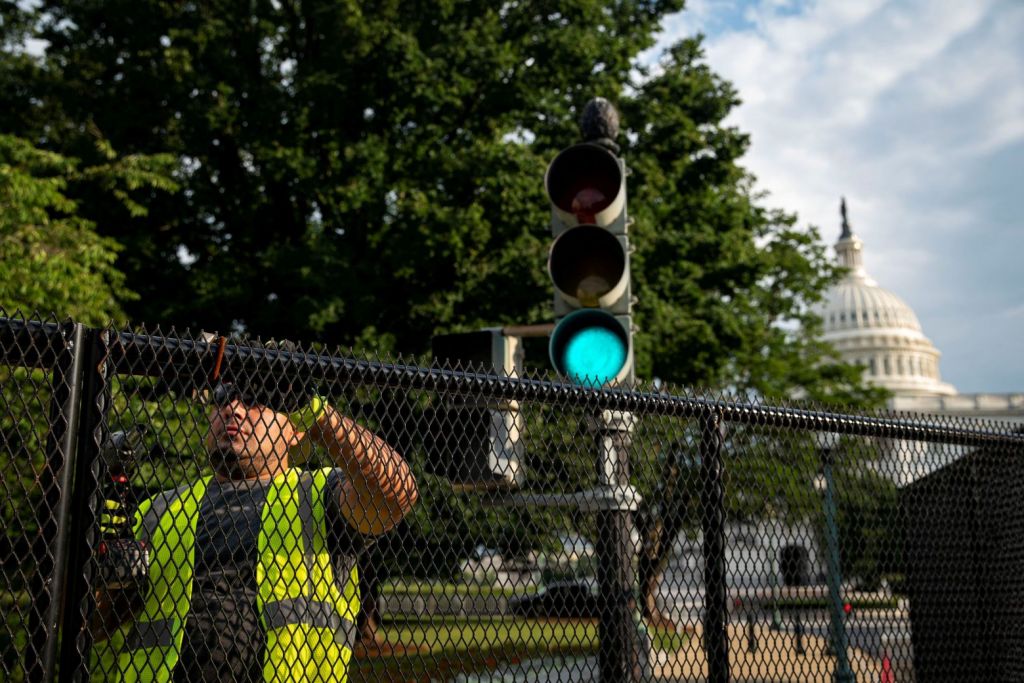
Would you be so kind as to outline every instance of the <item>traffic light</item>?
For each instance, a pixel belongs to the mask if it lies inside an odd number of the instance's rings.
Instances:
[[[523,420],[517,401],[483,401],[454,396],[434,410],[430,421],[432,431],[428,438],[428,472],[448,478],[456,490],[508,489],[520,486],[524,475],[522,467],[523,445]],[[523,368],[521,338],[504,335],[499,327],[479,331],[436,336],[432,340],[432,353],[435,360],[444,367],[472,372],[492,373],[501,376],[519,376]]]
[[[574,382],[588,386],[629,385],[634,382],[631,311],[630,258],[624,162],[609,147],[615,145],[609,138],[596,142],[584,142],[565,149],[551,162],[545,177],[545,186],[552,208],[551,230],[554,239],[550,248],[548,268],[554,287],[554,310],[556,324],[550,338],[549,353],[556,372]]]

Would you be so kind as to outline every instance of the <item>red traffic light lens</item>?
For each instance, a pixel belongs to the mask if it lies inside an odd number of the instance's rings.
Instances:
[[[545,185],[550,200],[566,224],[588,224],[607,225],[622,212],[624,189],[623,172],[618,160],[612,153],[597,145],[584,143],[569,148],[560,153],[549,166],[545,180]]]

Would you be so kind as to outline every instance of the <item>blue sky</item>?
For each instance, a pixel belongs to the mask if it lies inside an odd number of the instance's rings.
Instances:
[[[941,376],[962,392],[1024,392],[1024,39],[1024,0],[873,0],[761,1],[690,0],[686,11],[666,18],[658,45],[645,58],[653,61],[663,47],[696,32],[704,33],[708,64],[736,86],[743,101],[726,122],[752,134],[752,147],[744,162],[770,194],[765,203],[797,212],[801,223],[817,225],[830,245],[839,235],[838,199],[845,194],[852,226],[865,242],[865,264],[870,275],[906,300],[916,310],[924,331],[942,353]]]

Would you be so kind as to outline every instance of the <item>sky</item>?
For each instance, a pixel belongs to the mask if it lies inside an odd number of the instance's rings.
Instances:
[[[687,9],[664,20],[658,44],[643,57],[652,62],[665,46],[697,33],[705,34],[706,61],[717,73],[734,84],[743,102],[725,121],[752,135],[752,146],[743,162],[770,195],[763,203],[797,213],[801,225],[816,225],[830,246],[839,237],[839,198],[845,195],[852,229],[863,239],[867,274],[912,305],[925,333],[942,353],[940,374],[961,392],[1024,393],[1024,148],[1024,0],[817,0],[689,0]]]

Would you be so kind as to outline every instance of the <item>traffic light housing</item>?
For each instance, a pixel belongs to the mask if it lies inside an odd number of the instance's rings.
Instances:
[[[553,239],[549,252],[548,269],[554,288],[553,307],[556,323],[548,345],[551,362],[558,373],[576,383],[592,387],[631,385],[634,381],[631,306],[630,254],[624,162],[609,148],[610,140],[602,144],[587,141],[565,149],[552,161],[545,176],[545,186],[552,208],[551,228]]]
[[[444,404],[434,409],[430,421],[432,431],[428,437],[427,449],[428,453],[427,471],[450,480],[454,488],[462,491],[518,488],[523,482],[523,418],[517,401],[484,401],[460,397],[444,398]],[[478,331],[435,336],[432,340],[432,356],[442,367],[470,372],[481,372],[503,376],[519,376],[523,369],[521,338],[503,335],[501,328],[489,328]]]
[[[436,362],[450,368],[458,368],[465,371],[493,373],[502,376],[519,376],[523,369],[521,340],[517,337],[504,335],[501,328],[486,328],[477,331],[439,335],[433,337],[431,341],[432,355]]]

